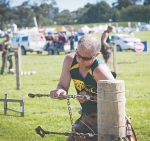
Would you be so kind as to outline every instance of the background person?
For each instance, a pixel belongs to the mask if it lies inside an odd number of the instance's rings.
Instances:
[[[101,41],[102,45],[101,48],[101,52],[105,61],[106,65],[107,63],[107,66],[110,60],[111,55],[113,47],[111,35],[110,37],[109,33],[112,32],[113,27],[112,26],[108,26],[107,30],[103,32],[105,33],[102,34]]]
[[[3,75],[6,63],[6,61],[9,61],[9,67],[8,70],[9,68],[8,72],[10,72],[10,68],[11,70],[13,67],[12,55],[9,53],[13,50],[10,49],[15,49],[11,46],[11,42],[10,37],[12,37],[8,34],[6,34],[6,39],[3,43],[2,48],[3,53],[2,51],[2,64],[1,71],[1,75]]]
[[[48,34],[48,36],[46,38],[46,43],[47,41],[46,46],[46,50],[50,50],[49,49],[54,47],[54,38],[52,34]]]
[[[73,31],[71,32],[71,36],[69,36],[70,44],[70,49],[72,53],[74,50],[74,39],[75,39]]]
[[[62,33],[62,42],[63,40],[62,44],[63,46],[62,50],[64,50],[64,46],[67,41],[67,38],[66,33]]]
[[[60,50],[63,50],[63,36],[59,31],[58,33],[58,46]]]
[[[64,46],[66,42],[66,33],[64,33],[58,32],[58,46],[61,51],[65,50],[64,49]]]
[[[134,35],[133,31],[130,31],[129,34],[130,36],[134,37]]]
[[[61,94],[67,95],[70,84],[71,79],[73,80],[74,86],[76,90],[77,94],[84,95],[88,95],[93,96],[96,101],[97,93],[97,82],[100,80],[114,80],[114,78],[111,73],[110,70],[106,64],[98,58],[99,53],[100,49],[100,40],[92,34],[88,34],[81,37],[78,43],[78,46],[76,51],[66,55],[66,56],[63,63],[62,72],[56,89],[51,91],[50,92],[50,97],[56,99],[54,98],[59,98],[60,93]],[[97,134],[97,102],[95,101],[91,101],[80,99],[78,99],[79,102],[82,108],[82,113],[80,118],[75,122],[74,127],[76,132],[83,133],[92,133]],[[84,139],[80,137],[76,137],[76,141],[89,141],[89,139]],[[74,141],[73,137],[71,136],[66,140],[69,141]],[[90,141],[95,141],[97,140],[97,136],[93,137],[95,138],[90,139]]]

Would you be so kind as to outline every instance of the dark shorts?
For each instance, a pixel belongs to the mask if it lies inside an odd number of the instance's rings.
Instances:
[[[112,50],[110,49],[106,50],[101,51],[102,54],[104,59],[107,59],[111,57]]]
[[[97,113],[91,113],[91,114],[87,116],[83,113],[82,113],[81,117],[77,120],[73,126],[74,126],[76,132],[81,133],[92,133],[94,135],[95,133],[95,136],[91,138],[92,137],[87,137],[88,140],[93,141],[97,141],[98,139],[98,135],[97,137],[98,132],[98,128],[96,127],[98,127],[97,118]],[[132,131],[129,116],[128,118],[129,120],[126,119],[126,137],[130,138],[132,135]]]
[[[107,54],[103,54],[103,58],[106,59],[110,58],[111,56],[111,54],[109,53]]]
[[[70,45],[70,49],[73,50],[74,50],[74,45]]]
[[[75,122],[74,127],[76,132],[81,133],[86,133],[84,134],[89,133],[91,133],[95,136],[91,138],[91,137],[86,138],[89,139],[91,141],[97,141],[98,138],[96,137],[98,136],[93,134],[97,134],[97,113],[92,113],[89,115],[88,116],[83,113],[82,113],[81,117]]]

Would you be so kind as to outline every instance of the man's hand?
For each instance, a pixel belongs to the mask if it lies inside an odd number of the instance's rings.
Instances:
[[[81,98],[83,99],[78,98],[77,99],[80,103],[84,103],[90,101],[85,99]],[[89,93],[85,91],[82,91],[78,94],[84,96],[85,95],[89,95],[90,97],[90,94]]]
[[[54,99],[62,99],[64,98],[59,98],[59,97],[61,94],[66,95],[66,91],[62,89],[58,89],[50,91],[50,97]]]

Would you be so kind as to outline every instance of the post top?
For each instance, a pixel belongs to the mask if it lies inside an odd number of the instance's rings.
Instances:
[[[100,80],[96,83],[109,83],[107,84],[116,83],[124,83],[124,80]]]

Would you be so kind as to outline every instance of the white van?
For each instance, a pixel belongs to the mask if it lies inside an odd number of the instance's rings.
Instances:
[[[22,52],[22,55],[26,55],[26,52],[37,52],[38,54],[43,52],[44,51],[44,47],[46,43],[46,40],[43,34],[39,33],[35,33],[31,34],[27,34],[27,35],[25,34],[21,35],[23,34],[19,34],[13,35],[13,36],[11,40],[12,40],[12,46],[15,48],[19,47],[18,46],[18,44],[20,44]]]

